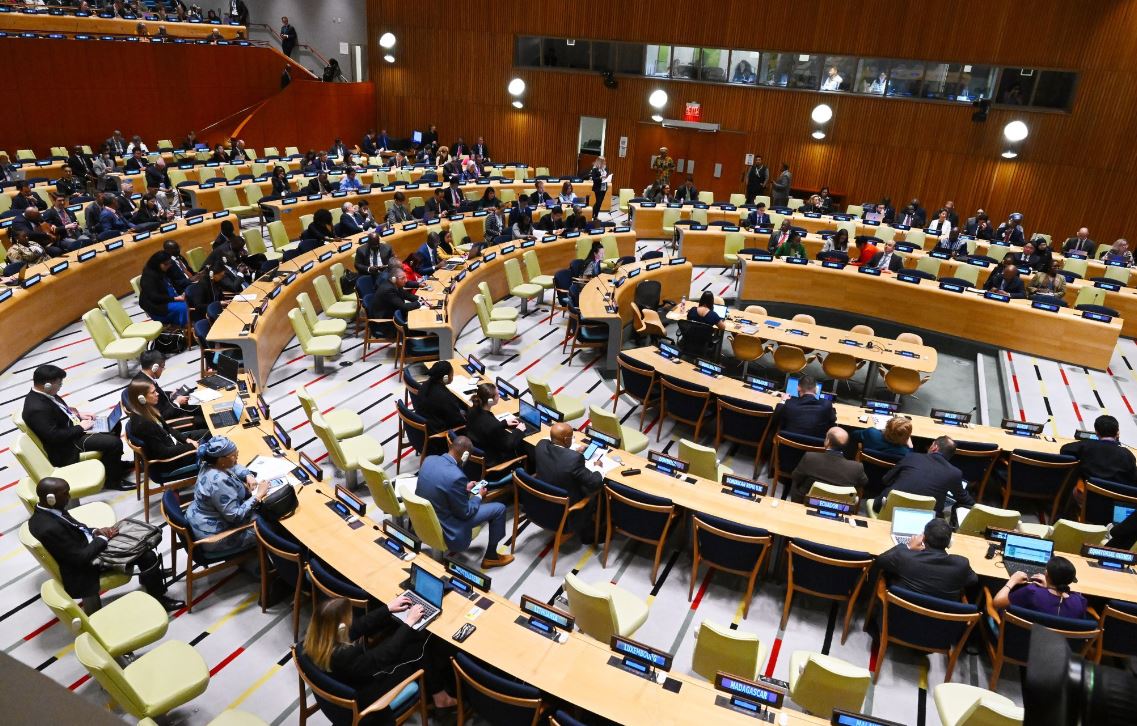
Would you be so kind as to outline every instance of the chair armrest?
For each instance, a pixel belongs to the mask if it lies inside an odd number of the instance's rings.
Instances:
[[[378,699],[369,705],[362,711],[360,712],[360,716],[365,716],[386,709],[404,689],[415,681],[424,678],[424,671],[419,669],[402,682],[391,688]],[[425,698],[425,682],[420,682],[420,692]]]
[[[993,597],[988,586],[983,586],[984,603],[985,601],[984,607],[986,614],[992,618],[1001,625],[1002,621],[1002,614],[993,606]]]
[[[254,524],[250,522],[236,528],[203,538],[192,539],[194,546],[198,546],[202,544],[219,542],[234,534],[251,528]]]
[[[527,456],[519,456],[507,461],[505,461],[491,467],[486,468],[486,472],[495,471],[499,471],[517,464],[526,460]]]

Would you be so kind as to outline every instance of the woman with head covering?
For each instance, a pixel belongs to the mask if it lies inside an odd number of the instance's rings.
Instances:
[[[431,434],[466,425],[466,405],[447,386],[453,379],[453,368],[451,362],[443,360],[435,363],[429,371],[428,379],[420,389],[415,407],[416,412],[426,418]]]
[[[1070,585],[1077,582],[1075,566],[1067,559],[1060,556],[1053,556],[1048,562],[1044,573],[1029,576],[1023,571],[1014,572],[1007,582],[993,598],[992,605],[1001,610],[1011,605],[1046,614],[1078,619],[1084,618],[1088,605],[1086,598],[1082,594],[1071,591]]]
[[[129,417],[129,437],[135,445],[140,446],[149,463],[150,478],[157,482],[169,482],[193,475],[197,468],[196,444],[187,433],[200,438],[208,432],[197,431],[185,432],[174,430],[162,417],[158,409],[159,394],[154,382],[140,375],[128,385],[125,398],[125,407]]]
[[[255,510],[268,493],[268,482],[257,480],[253,473],[238,463],[238,449],[234,442],[224,436],[213,436],[198,447],[199,472],[194,488],[193,500],[185,514],[195,539],[202,539],[238,528],[252,521]],[[217,541],[201,544],[202,551],[218,557],[233,554],[252,547],[256,543],[254,531],[245,529]]]
[[[160,250],[150,257],[142,273],[139,286],[140,290],[139,305],[153,320],[177,327],[185,327],[188,323],[188,309],[184,295],[178,294],[168,279],[166,274],[172,263],[169,254]]]

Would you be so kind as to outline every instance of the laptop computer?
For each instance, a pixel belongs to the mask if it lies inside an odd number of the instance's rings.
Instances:
[[[119,423],[123,417],[123,413],[121,404],[117,404],[109,413],[97,415],[94,421],[91,429],[92,433],[111,433]]]
[[[1025,572],[1029,577],[1044,572],[1047,563],[1053,554],[1054,545],[1053,541],[1018,533],[1009,533],[1003,547],[1003,564],[1009,575],[1019,571]]]
[[[198,383],[212,389],[225,390],[231,389],[236,385],[236,381],[239,375],[240,365],[237,359],[219,352],[215,357],[214,366],[216,373],[205,377]]]
[[[226,428],[236,426],[241,420],[244,410],[244,400],[238,396],[233,401],[231,406],[227,409],[216,410],[210,414],[210,420],[214,428]]]
[[[443,580],[431,574],[416,564],[411,564],[410,588],[400,595],[423,607],[423,617],[416,623],[410,626],[415,630],[421,630],[441,613],[442,601],[445,590],[445,584]],[[409,609],[393,615],[404,622],[407,621]]]
[[[541,430],[541,415],[539,409],[533,404],[523,399],[519,399],[519,403],[518,418],[524,431],[524,436],[529,436]]]
[[[893,508],[891,532],[895,544],[907,544],[916,534],[922,534],[927,523],[935,516],[935,512],[931,510],[904,508]]]

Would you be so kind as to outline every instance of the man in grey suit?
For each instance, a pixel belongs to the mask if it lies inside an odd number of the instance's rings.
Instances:
[[[835,426],[828,429],[825,438],[825,452],[806,452],[793,472],[790,494],[791,501],[803,504],[810,489],[816,481],[840,486],[855,487],[859,493],[863,491],[868,482],[862,463],[846,459],[843,453],[848,443],[849,435],[844,429]]]
[[[1064,257],[1076,257],[1093,258],[1097,247],[1096,243],[1089,238],[1089,233],[1088,228],[1082,227],[1077,232],[1076,236],[1066,240],[1063,246],[1062,250]]]
[[[596,509],[596,500],[592,495],[601,489],[603,477],[599,472],[588,470],[582,453],[572,448],[573,430],[568,423],[558,422],[551,427],[549,439],[539,442],[535,448],[536,474],[537,478],[548,484],[565,490],[572,504],[587,498],[592,499],[583,509],[575,513],[568,526],[576,532],[584,544],[592,544],[594,533],[592,524]]]
[[[782,163],[781,173],[773,185],[772,202],[772,207],[784,207],[788,205],[789,197],[792,184],[792,176],[788,164]]]

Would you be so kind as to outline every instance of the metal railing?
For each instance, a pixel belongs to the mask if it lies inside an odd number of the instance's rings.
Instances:
[[[306,43],[298,43],[296,48],[305,51],[317,58],[325,69],[331,65],[331,61],[321,53],[314,47]],[[272,26],[262,23],[249,23],[247,26],[250,30],[254,28],[266,31],[274,38],[276,42],[282,45],[283,38]],[[338,79],[348,83],[349,79],[343,73],[342,69],[337,62],[336,68],[339,68]],[[305,68],[313,77],[318,79],[321,77],[305,67]]]

